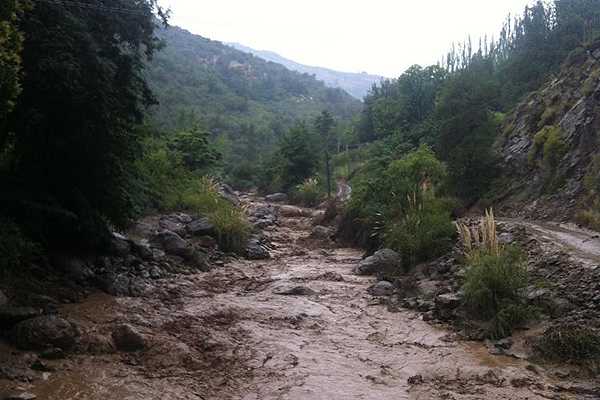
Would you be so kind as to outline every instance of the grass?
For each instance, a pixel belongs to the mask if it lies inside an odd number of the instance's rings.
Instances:
[[[312,207],[317,205],[323,200],[325,196],[325,192],[318,178],[308,178],[301,184],[297,186],[291,195],[293,201],[297,203],[306,207]]]
[[[479,226],[471,228],[464,224],[458,223],[457,228],[465,256],[465,264],[466,268],[463,286],[464,297],[463,302],[469,317],[475,320],[484,322],[487,327],[487,336],[494,339],[509,336],[514,329],[535,316],[536,310],[532,307],[528,306],[523,293],[528,284],[528,276],[525,257],[519,249],[513,246],[503,246],[498,243],[496,224],[493,212],[490,208],[481,220]]]
[[[536,351],[543,357],[550,360],[572,362],[578,364],[585,364],[592,367],[596,370],[600,369],[600,332],[591,328],[575,325],[561,325],[548,328],[535,345]]]
[[[387,247],[397,250],[401,254],[404,264],[411,267],[420,262],[426,261],[441,256],[451,248],[452,240],[455,234],[450,213],[450,208],[443,199],[437,199],[425,193],[419,196],[415,193],[408,197],[408,204],[403,215],[397,220],[392,220],[385,224],[384,242]]]
[[[221,196],[219,192],[218,184],[210,178],[206,177],[202,177],[197,179],[184,193],[181,200],[180,208],[189,210],[196,214],[206,216],[215,227],[217,238],[219,245],[224,251],[239,252],[243,251],[246,242],[251,231],[250,225],[243,210],[235,206]]]

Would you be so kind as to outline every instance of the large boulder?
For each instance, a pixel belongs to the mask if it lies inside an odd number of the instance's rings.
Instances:
[[[80,333],[79,328],[73,323],[67,320],[54,315],[48,316],[41,316],[18,323],[13,329],[12,336],[16,346],[23,350],[43,350],[57,347],[66,350],[73,348],[77,343]]]
[[[212,236],[215,232],[215,226],[206,218],[200,218],[190,222],[186,227],[187,231],[191,234],[195,236]]]
[[[334,233],[332,229],[321,225],[316,225],[312,230],[310,236],[313,239],[318,239],[327,240],[331,238],[333,234]]]
[[[394,290],[394,286],[391,282],[387,281],[379,281],[374,285],[369,288],[368,291],[371,295],[379,297],[389,296],[393,294]]]
[[[275,202],[273,203],[281,202],[285,202],[288,200],[288,196],[284,193],[275,193],[273,194],[267,195],[265,198],[267,202]]]
[[[253,235],[248,241],[245,249],[246,257],[251,260],[257,260],[268,259],[270,258],[270,254],[266,246],[265,239],[260,235]]]
[[[437,317],[442,320],[450,320],[454,315],[455,311],[461,304],[461,298],[458,294],[454,293],[439,294],[435,299],[435,313]]]
[[[116,346],[116,348],[122,351],[131,352],[137,351],[145,349],[146,345],[146,341],[143,335],[138,332],[135,328],[127,324],[123,324],[118,326],[113,330],[112,334],[112,338]]]
[[[151,243],[158,247],[162,248],[167,254],[179,256],[186,258],[190,257],[191,251],[189,243],[176,233],[168,230],[162,230],[152,237]]]
[[[67,256],[57,256],[53,258],[52,263],[56,269],[62,272],[70,279],[80,284],[84,284],[94,278],[94,273],[86,261],[78,258]]]
[[[180,221],[179,217],[172,215],[167,216],[160,217],[159,223],[159,227],[163,230],[171,231],[179,235],[184,235],[186,231],[186,225]]]
[[[381,249],[371,256],[366,258],[359,263],[354,270],[355,273],[359,275],[368,275],[393,271],[398,270],[401,266],[401,256],[396,252],[390,249]]]

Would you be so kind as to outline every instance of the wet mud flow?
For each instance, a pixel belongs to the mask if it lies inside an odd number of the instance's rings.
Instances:
[[[367,288],[374,283],[373,278],[356,276],[351,272],[363,255],[358,249],[336,248],[327,242],[309,238],[312,226],[308,210],[297,217],[280,218],[279,226],[266,232],[272,242],[271,259],[262,261],[235,260],[208,273],[165,279],[150,297],[116,299],[103,295],[95,295],[82,304],[69,306],[62,312],[87,327],[87,334],[105,334],[117,323],[130,323],[146,336],[149,347],[143,352],[84,355],[58,362],[56,370],[34,384],[22,386],[42,399],[57,400],[242,399],[246,400],[297,399],[499,399],[524,400],[574,398],[585,397],[561,397],[560,386],[546,375],[543,369],[524,360],[505,356],[491,356],[483,343],[458,341],[450,331],[424,322],[417,313],[410,311],[389,312],[385,304],[367,294]],[[247,207],[261,206],[260,201],[247,197]]]

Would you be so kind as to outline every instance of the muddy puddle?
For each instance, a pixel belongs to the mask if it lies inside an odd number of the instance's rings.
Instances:
[[[306,239],[311,229],[309,218],[282,218],[280,226],[267,233],[273,241],[272,259],[264,261],[235,260],[225,266],[204,274],[177,277],[163,281],[155,293],[143,298],[114,298],[102,295],[93,296],[83,303],[66,307],[63,313],[81,323],[87,334],[105,338],[115,324],[126,322],[136,327],[148,340],[148,349],[139,353],[86,354],[51,363],[55,370],[30,383],[10,384],[49,400],[234,399],[254,400],[281,399],[504,399],[518,400],[588,398],[558,391],[556,384],[540,367],[514,357],[492,356],[482,343],[457,341],[448,330],[425,323],[418,314],[410,311],[391,312],[365,291],[374,279],[352,275],[352,270],[361,258],[360,250],[339,248]]]

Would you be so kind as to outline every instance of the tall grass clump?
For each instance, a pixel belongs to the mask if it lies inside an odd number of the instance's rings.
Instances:
[[[294,190],[291,195],[293,201],[306,207],[313,207],[317,205],[324,199],[325,195],[325,191],[318,178],[314,177],[315,178],[308,178],[302,183],[296,186]]]
[[[535,310],[527,304],[524,292],[528,284],[528,277],[526,259],[519,248],[512,246],[503,246],[498,241],[496,226],[493,211],[489,209],[477,227],[471,227],[457,222],[457,228],[464,252],[466,269],[463,286],[464,298],[464,304],[470,318],[476,321],[483,322],[486,329],[487,336],[491,338],[499,338],[509,336],[516,327],[520,326],[535,315]]]
[[[452,239],[455,234],[449,209],[445,202],[426,193],[417,195],[414,191],[412,195],[407,196],[407,204],[403,214],[399,219],[386,224],[384,239],[386,247],[395,249],[402,255],[404,264],[411,266],[423,261],[441,256],[447,252],[452,246]]]
[[[243,249],[251,231],[250,225],[243,210],[237,207],[221,196],[218,183],[214,180],[208,177],[202,177],[196,179],[193,183],[183,194],[180,206],[184,209],[189,210],[196,214],[206,216],[215,227],[217,238],[219,245],[224,251],[241,252]]]

